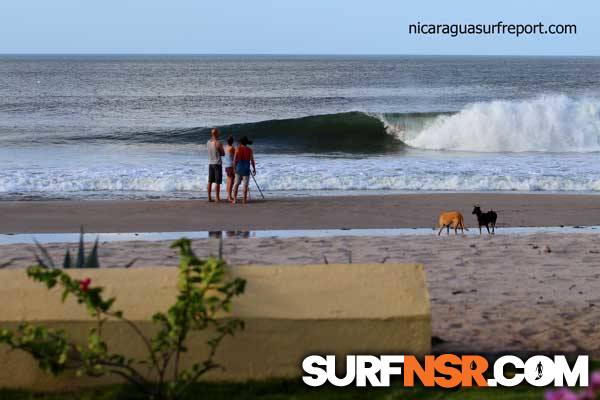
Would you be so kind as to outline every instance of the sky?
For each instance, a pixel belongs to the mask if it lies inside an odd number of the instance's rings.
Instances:
[[[418,54],[579,55],[600,56],[600,2],[596,0],[519,0],[445,0],[215,0],[0,0],[0,53],[99,53],[290,54]],[[506,35],[449,37],[408,35],[408,25],[416,23],[495,23],[499,21],[514,23],[577,24],[577,34],[561,36],[523,36],[518,38]]]

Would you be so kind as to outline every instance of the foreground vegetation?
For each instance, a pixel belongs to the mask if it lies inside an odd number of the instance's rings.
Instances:
[[[88,332],[87,343],[81,344],[72,339],[67,331],[35,323],[23,323],[16,329],[0,329],[0,342],[10,349],[26,352],[36,360],[40,369],[55,376],[69,370],[75,370],[78,376],[100,377],[106,375],[116,375],[129,384],[127,392],[135,392],[138,397],[155,400],[178,400],[184,398],[198,380],[207,372],[221,366],[214,361],[217,350],[224,338],[233,334],[244,327],[243,321],[236,318],[216,318],[219,313],[226,314],[230,311],[233,299],[244,292],[245,281],[239,278],[231,279],[226,277],[226,265],[222,259],[211,258],[201,261],[192,251],[190,239],[183,238],[173,243],[171,247],[179,250],[180,258],[177,293],[174,304],[165,312],[157,311],[151,319],[156,329],[152,335],[145,334],[135,321],[126,318],[124,312],[114,308],[115,298],[106,298],[102,287],[92,285],[92,278],[74,279],[67,271],[72,268],[99,268],[97,240],[90,254],[86,255],[82,232],[77,257],[73,258],[68,249],[65,254],[62,268],[58,268],[45,249],[38,245],[37,264],[27,268],[27,274],[31,279],[44,285],[47,289],[60,288],[63,302],[70,297],[74,298],[97,323]],[[142,358],[131,358],[126,355],[112,352],[103,335],[103,325],[110,320],[121,322],[134,333],[148,351]],[[183,369],[182,362],[188,351],[188,340],[191,332],[209,330],[212,334],[206,343],[208,354],[204,360],[195,360],[191,367]],[[122,398],[120,392],[103,391],[89,394],[90,398]],[[82,398],[79,393],[75,398]]]
[[[281,400],[285,399],[302,400],[345,400],[364,399],[387,400],[423,399],[480,400],[542,400],[544,396],[544,390],[527,386],[509,389],[496,388],[492,389],[480,389],[446,390],[417,388],[413,389],[406,389],[401,387],[381,388],[336,388],[331,386],[320,388],[309,388],[298,381],[269,381],[265,382],[253,382],[241,384],[223,383],[196,384],[183,399],[188,400],[196,399],[219,400]],[[0,391],[0,399],[5,400],[136,400],[140,399],[131,388],[124,386],[115,386],[109,388],[86,391],[70,394],[34,394],[29,392],[7,391]]]

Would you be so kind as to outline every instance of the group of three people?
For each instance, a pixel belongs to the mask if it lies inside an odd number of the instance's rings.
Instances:
[[[243,204],[247,203],[248,195],[250,174],[256,175],[256,167],[252,149],[248,146],[253,143],[245,136],[241,137],[237,148],[234,147],[234,140],[232,136],[227,137],[227,146],[224,146],[219,139],[220,131],[216,128],[211,129],[211,138],[207,143],[207,147],[209,162],[209,173],[207,190],[209,202],[214,202],[212,195],[212,187],[215,183],[215,193],[216,201],[220,203],[220,188],[222,183],[223,173],[223,167],[225,167],[227,182],[226,188],[229,201],[235,204],[237,201],[239,185],[243,184]]]

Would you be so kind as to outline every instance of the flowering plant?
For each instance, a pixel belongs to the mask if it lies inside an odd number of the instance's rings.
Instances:
[[[175,303],[165,312],[156,312],[151,319],[155,327],[153,336],[147,336],[137,324],[125,317],[123,311],[114,309],[115,298],[104,298],[102,287],[93,286],[90,278],[79,280],[71,278],[65,269],[52,268],[38,256],[38,264],[28,268],[27,273],[33,280],[45,284],[47,288],[61,287],[63,301],[72,296],[87,309],[88,314],[96,320],[95,326],[89,330],[86,345],[76,344],[65,330],[24,323],[15,331],[4,329],[0,331],[0,341],[13,349],[25,351],[34,357],[42,370],[55,375],[70,369],[75,369],[79,375],[97,377],[109,374],[119,376],[132,385],[148,398],[159,400],[173,400],[181,397],[202,375],[218,366],[214,359],[218,347],[224,338],[243,328],[243,321],[233,318],[226,319],[215,317],[220,312],[229,312],[233,298],[242,294],[245,288],[245,281],[239,278],[226,281],[224,261],[213,258],[199,260],[192,250],[190,240],[182,238],[171,246],[180,250],[178,293]],[[140,360],[111,352],[102,334],[103,325],[110,320],[124,322],[141,341],[147,350],[147,357]],[[207,342],[209,352],[206,359],[195,363],[189,368],[183,369],[181,363],[183,354],[187,352],[186,343],[190,332],[208,330],[214,334]]]
[[[574,392],[566,388],[562,388],[546,392],[545,396],[545,400],[595,400],[600,399],[600,371],[596,371],[591,374],[589,385],[585,390],[578,392]]]

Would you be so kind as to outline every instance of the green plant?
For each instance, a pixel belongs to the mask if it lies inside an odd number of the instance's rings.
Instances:
[[[63,301],[72,296],[87,309],[88,314],[96,320],[95,326],[90,330],[85,345],[76,344],[64,330],[23,323],[16,331],[0,330],[0,343],[5,343],[13,349],[22,350],[34,356],[42,370],[56,375],[69,369],[76,369],[79,375],[100,376],[107,374],[118,375],[134,386],[148,398],[173,400],[181,397],[202,375],[218,366],[214,360],[217,349],[224,338],[243,328],[243,322],[238,319],[217,318],[218,313],[229,312],[233,298],[242,294],[245,287],[245,281],[239,278],[226,281],[225,264],[221,259],[210,258],[206,260],[199,260],[192,250],[190,240],[183,238],[171,245],[180,251],[178,293],[175,303],[165,312],[158,312],[151,317],[156,329],[152,336],[145,335],[137,324],[127,319],[122,311],[113,309],[115,298],[104,299],[102,287],[93,287],[89,278],[81,280],[73,279],[64,269],[50,268],[46,260],[38,257],[38,264],[28,268],[27,273],[31,279],[45,284],[48,289],[61,287]],[[147,357],[139,360],[110,352],[102,334],[103,325],[110,320],[117,320],[126,324],[143,343],[147,350]],[[207,342],[209,353],[206,359],[195,363],[190,368],[182,369],[182,357],[187,351],[187,340],[192,331],[209,330],[213,334]],[[49,259],[45,249],[41,254]]]
[[[72,256],[69,249],[64,254],[62,265],[62,269],[85,268],[100,268],[100,264],[98,254],[98,239],[97,237],[90,253],[86,255],[85,248],[83,227],[81,229],[76,259]],[[35,258],[40,266],[53,269],[57,268],[54,262],[46,249],[37,242],[36,245],[39,253],[35,253]],[[126,268],[130,268],[137,259],[134,259],[123,267]]]

